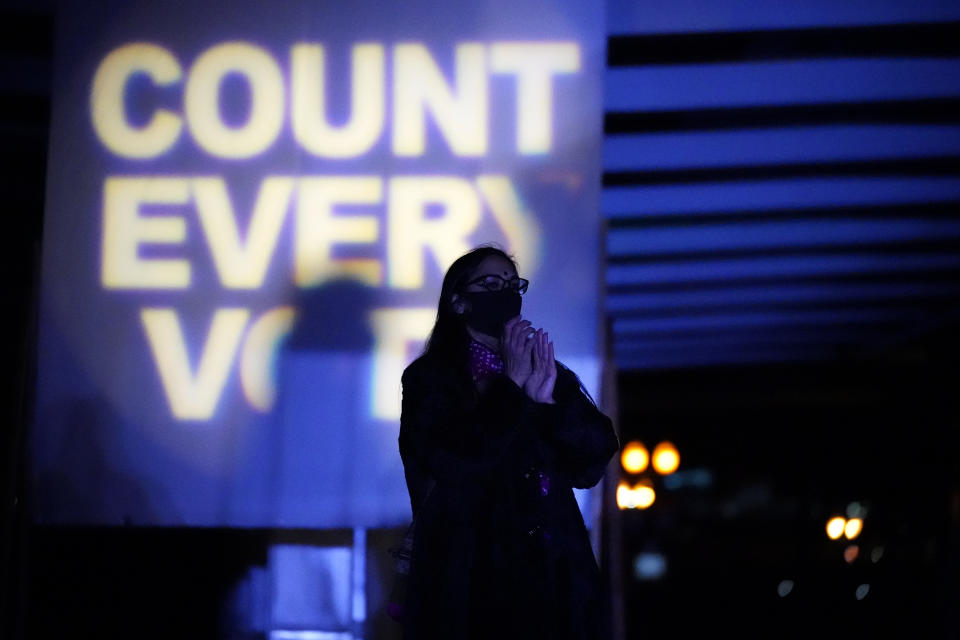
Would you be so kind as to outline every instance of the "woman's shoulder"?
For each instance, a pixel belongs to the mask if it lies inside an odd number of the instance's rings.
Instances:
[[[436,358],[426,354],[418,357],[405,368],[401,378],[401,385],[404,396],[418,397],[424,394],[438,394],[452,402],[470,402],[472,388],[469,377],[465,377],[454,365],[441,358]]]
[[[453,372],[449,364],[437,358],[425,353],[419,356],[405,368],[401,379],[403,384],[411,384],[423,381],[429,381],[439,379],[449,379]]]
[[[405,378],[424,375],[436,369],[438,362],[427,354],[421,354],[404,369],[403,376]]]

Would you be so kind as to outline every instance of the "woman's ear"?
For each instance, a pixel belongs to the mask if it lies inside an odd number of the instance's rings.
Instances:
[[[453,294],[451,301],[451,306],[455,313],[459,315],[463,315],[466,310],[466,302],[457,294]]]

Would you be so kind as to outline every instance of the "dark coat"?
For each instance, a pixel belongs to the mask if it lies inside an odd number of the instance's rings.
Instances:
[[[446,365],[422,356],[405,370],[399,447],[416,524],[404,627],[404,640],[536,639],[607,640],[610,634],[609,601],[572,488],[591,488],[602,478],[607,462],[621,448],[611,422],[582,391],[577,377],[559,363],[553,405],[533,402],[511,379],[499,373],[487,379],[479,393],[468,379]],[[541,479],[541,473],[549,477],[549,487]]]

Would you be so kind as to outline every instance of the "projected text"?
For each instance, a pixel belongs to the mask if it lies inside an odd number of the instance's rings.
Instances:
[[[100,142],[117,156],[134,159],[154,158],[171,150],[186,129],[200,149],[217,158],[250,159],[270,147],[281,133],[289,109],[293,137],[303,151],[322,157],[343,158],[362,156],[378,141],[386,129],[387,45],[372,43],[357,44],[352,49],[351,113],[344,125],[332,126],[326,116],[325,50],[323,44],[301,43],[290,47],[289,86],[280,65],[270,52],[252,43],[231,42],[214,45],[199,55],[187,72],[175,55],[160,45],[134,42],[110,52],[97,70],[91,95],[92,121]],[[426,151],[426,115],[432,116],[450,149],[459,156],[482,156],[487,152],[489,137],[489,83],[491,74],[512,77],[515,82],[516,151],[521,154],[549,153],[553,145],[553,81],[555,76],[577,72],[581,65],[577,43],[555,42],[497,42],[489,44],[464,42],[455,47],[454,81],[448,82],[428,47],[422,43],[402,43],[392,46],[392,152],[399,156],[420,156]],[[145,74],[156,87],[182,87],[182,109],[178,112],[157,106],[145,126],[131,125],[124,104],[129,79],[136,74]],[[248,83],[251,106],[245,123],[235,127],[223,120],[220,108],[221,86],[228,74],[238,74]]]
[[[223,291],[307,289],[345,278],[377,290],[415,292],[426,286],[429,260],[441,271],[475,244],[479,228],[496,228],[510,251],[523,258],[528,270],[537,267],[539,240],[537,219],[508,173],[476,172],[469,176],[446,165],[444,171],[400,171],[393,174],[336,170],[336,162],[365,157],[380,145],[397,163],[431,154],[431,144],[458,158],[483,158],[491,153],[491,119],[513,124],[512,153],[518,156],[548,155],[555,147],[555,85],[581,69],[580,48],[575,42],[463,42],[439,53],[420,42],[354,43],[349,52],[349,81],[332,82],[327,48],[321,43],[295,42],[282,58],[254,43],[233,41],[212,45],[188,62],[163,45],[140,41],[116,48],[102,59],[92,79],[90,115],[96,138],[126,169],[103,177],[99,284],[110,292],[172,292],[193,290],[198,269],[210,270]],[[183,310],[167,305],[142,305],[139,321],[172,417],[182,420],[210,420],[234,369],[248,407],[269,412],[277,395],[272,370],[277,351],[296,320],[297,310],[280,297],[269,307],[218,305],[212,291],[206,335],[186,335]],[[434,313],[420,304],[372,309],[368,319],[373,340],[373,414],[379,418],[397,418],[400,409],[395,390],[410,345],[426,338]],[[300,153],[328,160],[329,172],[295,175],[265,170],[251,199],[239,199],[232,171],[270,150],[287,135]],[[222,172],[160,174],[138,168],[188,143],[222,167]],[[240,119],[224,115],[226,83],[239,78],[246,92]],[[495,82],[508,83],[514,100],[507,114],[496,111],[491,94]],[[331,117],[330,104],[336,90],[350,95],[347,116]]]

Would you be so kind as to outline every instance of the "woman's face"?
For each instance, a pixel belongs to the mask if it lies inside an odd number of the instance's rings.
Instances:
[[[526,289],[526,282],[518,279],[516,268],[510,260],[495,254],[487,257],[468,275],[467,284],[461,294],[454,294],[452,301],[454,312],[466,318],[467,329],[474,338],[483,341],[492,348],[498,348],[500,338],[505,322],[519,313],[521,308],[520,296]],[[473,309],[472,304],[481,305]]]
[[[486,275],[494,275],[499,276],[508,282],[518,277],[516,269],[511,261],[499,255],[491,255],[484,259],[474,270],[470,275],[467,281],[469,282]],[[488,290],[478,283],[467,286],[465,291],[474,291],[479,292]]]

